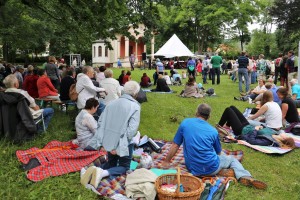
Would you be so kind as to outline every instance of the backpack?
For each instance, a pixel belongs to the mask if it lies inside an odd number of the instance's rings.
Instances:
[[[195,70],[195,66],[193,65],[189,65],[188,67],[189,71],[194,71]]]
[[[80,94],[76,92],[76,84],[75,83],[71,85],[69,90],[69,94],[70,100],[75,101],[77,101],[78,97],[78,94]],[[83,90],[82,88],[81,92]]]
[[[210,96],[214,94],[214,89],[213,88],[209,88],[206,92],[207,95]]]

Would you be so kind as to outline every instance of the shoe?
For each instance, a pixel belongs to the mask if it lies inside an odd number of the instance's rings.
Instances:
[[[92,180],[91,178],[90,184],[96,188],[97,188],[99,184],[102,179],[102,177],[103,169],[102,169],[98,167],[94,170],[94,171],[92,175]]]
[[[234,100],[242,100],[238,97],[234,97]]]
[[[216,124],[215,128],[217,129],[220,139],[221,139],[231,134],[224,128],[218,124]]]
[[[81,178],[80,181],[82,185],[86,186],[90,181],[92,177],[92,175],[94,171],[97,168],[94,166],[90,166],[92,167],[89,167],[86,171],[85,168],[82,168],[80,174]]]
[[[261,189],[263,190],[267,188],[267,184],[264,183],[264,182],[254,179],[250,177],[241,177],[239,180],[240,183],[246,186],[251,186],[256,188],[257,189]]]
[[[222,169],[216,174],[217,176],[226,177],[234,177],[235,179],[235,174],[233,169],[231,168],[227,169]]]
[[[240,92],[241,97],[242,96],[246,96],[247,94],[248,93]]]

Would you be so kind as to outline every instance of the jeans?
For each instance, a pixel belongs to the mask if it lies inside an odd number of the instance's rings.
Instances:
[[[99,117],[104,110],[106,105],[101,101],[99,101],[99,106],[96,112],[97,116]]]
[[[208,69],[206,68],[202,70],[202,73],[203,83],[207,83],[207,76],[208,72],[207,74]]]
[[[249,90],[249,82],[248,73],[248,69],[246,68],[240,68],[238,69],[239,85],[239,90],[240,92],[244,91],[242,89],[242,77],[244,77],[246,88],[246,92],[250,91]]]
[[[234,170],[235,176],[237,180],[243,177],[248,176],[246,177],[251,177],[251,175],[249,171],[245,170],[241,163],[235,158],[231,156],[223,155],[219,155],[219,157],[220,161],[219,166],[217,170],[211,174],[209,175],[215,175],[222,169],[226,169],[231,168]]]
[[[108,171],[110,176],[109,178],[112,179],[116,177],[126,173],[130,168],[130,164],[132,159],[133,148],[133,144],[131,144],[128,146],[129,152],[129,156],[119,157],[121,156],[110,154],[112,153],[108,152],[108,162],[107,162],[102,165],[101,164],[101,168]]]
[[[212,73],[212,84],[215,84],[215,75],[217,75],[217,84],[220,84],[220,67],[216,67],[218,68],[213,68],[211,69]]]
[[[54,109],[52,108],[44,108],[43,110],[43,114],[45,126],[46,130],[47,130],[49,123],[54,113]],[[40,123],[39,122],[38,128],[38,132],[42,132],[44,131],[43,129],[43,125]]]

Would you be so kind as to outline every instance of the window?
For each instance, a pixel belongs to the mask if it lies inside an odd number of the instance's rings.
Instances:
[[[98,57],[102,57],[102,46],[98,46]]]
[[[94,52],[93,57],[96,57],[96,47],[94,45],[93,52]]]
[[[105,47],[105,57],[108,57],[108,47]]]

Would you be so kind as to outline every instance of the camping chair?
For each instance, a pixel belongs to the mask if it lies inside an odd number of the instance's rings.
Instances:
[[[43,128],[44,133],[46,130],[44,119],[43,112],[41,112],[41,115],[35,119],[34,120],[35,123],[38,127],[38,124],[42,122]]]

